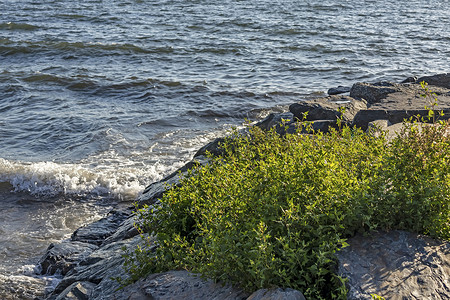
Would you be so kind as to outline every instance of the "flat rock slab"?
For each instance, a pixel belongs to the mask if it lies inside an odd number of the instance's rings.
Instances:
[[[244,292],[229,285],[223,285],[219,283],[215,283],[211,280],[206,280],[186,271],[171,271],[163,273],[153,274],[141,280],[116,292],[111,299],[138,299],[167,300],[171,299],[214,300],[230,300],[247,299],[248,295]]]
[[[52,275],[58,273],[64,275],[69,271],[79,262],[91,254],[92,252],[98,248],[97,246],[92,244],[75,241],[67,241],[57,244],[51,244],[46,251],[46,252],[39,261],[39,265],[41,266],[41,274],[47,274]]]
[[[339,275],[347,277],[349,290],[348,299],[363,299],[372,300],[371,294],[377,294],[389,300],[424,299],[450,299],[450,243],[436,240],[416,234],[400,231],[392,231],[390,232],[375,232],[369,236],[357,236],[348,240],[350,246],[337,253],[339,264]]]
[[[249,300],[307,300],[304,296],[300,291],[289,288],[284,289],[282,288],[278,288],[276,289],[261,289],[255,292],[246,299]]]
[[[117,211],[110,213],[107,217],[103,218],[98,221],[77,229],[72,235],[71,240],[74,241],[78,241],[93,244],[98,246],[102,244],[105,239],[115,233],[121,224],[126,220],[130,213],[124,212]]]
[[[344,121],[351,123],[356,113],[363,109],[367,109],[367,103],[363,100],[359,100],[346,96],[335,95],[322,98],[319,98],[305,101],[301,101],[290,105],[289,108],[290,112],[294,114],[294,116],[300,120],[304,120],[304,113],[306,113],[306,121],[325,120],[337,120],[338,117],[342,117]],[[342,115],[339,111],[340,106],[346,109]]]

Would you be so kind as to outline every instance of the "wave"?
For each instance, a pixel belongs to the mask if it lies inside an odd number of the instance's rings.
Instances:
[[[131,166],[115,166],[66,163],[59,163],[47,161],[41,162],[30,162],[12,161],[0,158],[0,182],[7,182],[12,185],[15,192],[28,192],[31,194],[39,196],[52,196],[63,195],[101,197],[120,200],[130,201],[134,200],[137,196],[145,187],[149,178],[159,178],[166,167],[157,164],[157,163],[144,169]]]
[[[40,27],[35,25],[24,23],[7,22],[5,23],[0,23],[0,30],[19,30],[30,31],[39,29]]]

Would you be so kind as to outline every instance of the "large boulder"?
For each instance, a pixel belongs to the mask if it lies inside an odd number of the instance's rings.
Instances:
[[[399,84],[388,82],[380,82],[372,84],[368,83],[355,83],[352,87],[350,91],[350,97],[357,99],[362,99],[366,100],[368,104],[372,104],[377,103],[386,98],[390,94],[400,91],[401,84]]]
[[[139,235],[135,237],[127,240],[112,243],[102,247],[93,252],[87,257],[81,261],[71,270],[70,270],[58,285],[48,299],[53,299],[71,285],[76,282],[89,282],[98,285],[108,286],[101,292],[105,295],[112,292],[120,287],[120,284],[112,279],[114,277],[120,277],[125,278],[128,276],[123,268],[124,258],[123,259],[124,249],[125,248],[132,250],[142,241]]]
[[[131,212],[119,211],[112,211],[108,216],[103,218],[98,221],[79,228],[72,234],[71,241],[78,241],[92,244],[97,245],[101,245],[106,238],[112,235],[127,218]]]
[[[38,264],[41,270],[41,274],[47,274],[52,275],[56,273],[64,275],[69,271],[80,261],[91,254],[91,253],[98,248],[97,246],[92,244],[75,241],[65,241],[58,244],[50,244],[45,253],[39,261]]]
[[[304,296],[300,291],[289,288],[284,289],[282,288],[278,288],[276,289],[261,289],[255,292],[246,299],[249,300],[307,300]]]
[[[421,83],[420,82],[424,81],[430,85],[450,89],[450,73],[443,73],[445,74],[440,74],[429,76],[420,77],[417,81],[417,82]]]
[[[89,300],[90,296],[90,294],[95,287],[96,285],[92,283],[88,282],[75,282],[64,290],[62,293],[57,296],[55,300]]]
[[[337,253],[339,264],[339,275],[348,278],[348,300],[372,300],[371,294],[376,294],[387,299],[450,299],[450,243],[432,239],[421,235],[400,231],[391,231],[389,232],[375,232],[368,236],[358,235],[348,240],[349,246]]]
[[[289,110],[297,119],[302,120],[304,119],[304,114],[306,113],[306,121],[325,120],[336,120],[341,116],[344,122],[351,123],[357,112],[363,109],[367,109],[367,103],[363,100],[359,100],[346,96],[330,96],[327,97],[304,101],[301,101],[290,105]],[[340,107],[345,109],[343,114],[339,111]]]
[[[213,299],[220,300],[233,300],[246,299],[249,295],[241,290],[230,285],[224,285],[208,279],[203,279],[196,275],[185,271],[170,271],[164,273],[152,274],[114,293],[110,299],[146,299],[163,300],[176,299],[209,300]]]

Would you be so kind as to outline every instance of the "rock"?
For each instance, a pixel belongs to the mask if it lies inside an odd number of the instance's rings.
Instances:
[[[58,273],[64,275],[69,271],[80,261],[89,255],[98,248],[96,245],[75,241],[67,241],[57,244],[50,244],[50,245],[38,263],[41,268],[41,275],[47,274],[52,275]]]
[[[273,113],[269,114],[266,118],[259,122],[254,125],[258,127],[265,131],[275,128],[276,132],[282,135],[288,133],[293,134],[296,130],[295,123],[295,119],[293,114],[289,112],[283,113]]]
[[[140,208],[144,205],[154,205],[157,200],[161,198],[166,191],[168,187],[174,186],[178,186],[181,178],[180,176],[186,175],[188,170],[199,164],[204,165],[208,163],[209,159],[203,155],[199,155],[189,162],[184,166],[161,180],[153,183],[146,187],[142,194],[137,198],[136,202]]]
[[[398,88],[399,84],[388,82],[380,82],[375,84],[363,83],[355,83],[352,87],[350,91],[350,97],[357,99],[364,99],[370,104],[378,103],[388,95],[395,92],[400,91]]]
[[[350,92],[350,87],[339,86],[335,88],[331,88],[327,91],[328,95],[336,95]]]
[[[420,77],[417,81],[417,82],[421,83],[420,82],[424,81],[430,85],[450,89],[450,73],[446,73],[442,74],[436,74],[438,75]]]
[[[376,232],[366,237],[358,235],[348,240],[350,246],[338,252],[337,256],[339,261],[339,275],[348,278],[348,300],[372,299],[370,294],[377,294],[387,299],[450,299],[450,243],[431,239],[427,237],[402,231],[391,231],[389,232]]]
[[[95,287],[96,285],[92,283],[88,282],[75,282],[64,290],[61,294],[56,297],[55,300],[86,300],[90,299],[89,296],[92,291]]]
[[[348,122],[351,123],[357,112],[363,109],[367,109],[367,105],[365,101],[356,99],[346,96],[330,96],[328,97],[298,102],[290,105],[289,109],[298,120],[303,120],[303,114],[307,112],[306,121],[323,120],[337,120],[337,118],[342,116],[344,122]],[[338,111],[340,107],[346,108],[343,114]]]
[[[133,215],[124,221],[117,229],[112,235],[105,239],[101,245],[102,246],[115,242],[127,239],[129,239],[139,234],[138,230],[137,229],[134,225],[136,221],[136,217]]]
[[[140,236],[135,237],[127,240],[112,243],[98,249],[92,253],[66,274],[66,275],[56,287],[52,295],[57,295],[63,291],[72,284],[76,282],[87,281],[97,285],[111,283],[115,287],[111,289],[103,291],[106,296],[107,291],[111,292],[115,289],[119,288],[119,283],[112,280],[111,278],[120,276],[126,278],[127,274],[123,269],[124,258],[122,256],[124,253],[123,247],[133,250],[141,240]]]
[[[103,218],[98,221],[77,229],[72,235],[71,240],[94,244],[94,245],[98,245],[102,244],[105,239],[113,234],[119,227],[125,219],[129,216],[128,212],[113,211],[107,217]]]
[[[6,296],[6,298],[2,298],[2,300],[30,299],[39,299],[38,297],[44,296],[44,292],[43,288],[47,283],[45,279],[32,277],[23,275],[0,274],[0,279],[2,283],[0,286],[0,294]]]
[[[417,77],[413,76],[415,77],[409,77],[404,80],[401,82],[402,84],[411,83],[416,83],[417,81]]]
[[[224,142],[226,140],[223,138],[216,138],[211,142],[202,147],[198,150],[194,156],[194,158],[202,155],[205,156],[206,156],[207,151],[208,152],[214,156],[218,156],[223,153],[222,152],[220,149],[220,144]]]
[[[307,300],[304,296],[300,291],[288,288],[285,289],[279,288],[270,290],[264,289],[262,289],[255,292],[249,297],[248,296],[247,300]]]
[[[153,274],[134,283],[114,293],[110,299],[151,299],[158,300],[181,299],[203,300],[220,299],[227,299],[231,300],[246,299],[248,294],[239,289],[235,288],[230,285],[223,285],[219,283],[215,283],[211,280],[206,280],[186,271],[170,271],[163,273]]]

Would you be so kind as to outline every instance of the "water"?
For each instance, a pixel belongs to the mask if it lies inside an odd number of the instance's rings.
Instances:
[[[134,1],[98,0],[82,1],[2,0],[0,4],[0,299],[30,299],[41,294],[52,279],[33,275],[33,265],[49,244],[68,238],[74,229],[99,218],[113,207],[129,204],[146,185],[173,171],[191,158],[199,147],[216,137],[222,135],[232,126],[240,126],[246,118],[253,120],[260,119],[272,111],[279,111],[295,101],[323,94],[330,87],[382,80],[400,81],[409,76],[448,72],[450,52],[450,6],[448,1],[401,0],[395,1],[317,0],[303,1],[198,0],[190,1],[172,0]]]

